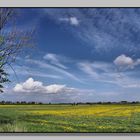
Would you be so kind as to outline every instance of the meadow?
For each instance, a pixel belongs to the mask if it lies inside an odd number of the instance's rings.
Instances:
[[[140,132],[140,105],[138,104],[106,104],[102,104],[100,105],[0,105],[0,132]]]

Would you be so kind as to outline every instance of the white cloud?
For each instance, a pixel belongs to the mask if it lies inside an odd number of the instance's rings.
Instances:
[[[119,56],[114,60],[114,64],[118,66],[125,66],[132,65],[134,63],[132,58],[127,56],[123,54]]]
[[[78,19],[75,17],[70,17],[70,23],[73,25],[78,25],[79,23]]]
[[[114,60],[114,64],[120,68],[122,69],[126,69],[131,68],[131,69],[140,64],[140,59],[134,60],[130,57],[125,55],[126,54],[123,54],[119,56]]]
[[[77,91],[75,90],[77,89],[68,87],[65,85],[55,84],[47,85],[49,86],[44,86],[42,82],[38,81],[36,81],[32,78],[27,79],[25,82],[18,84],[17,83],[13,90],[15,91],[13,92],[20,93],[44,93],[48,94],[51,93],[72,93]]]
[[[47,93],[59,93],[64,91],[65,89],[66,91],[66,86],[64,85],[60,85],[54,84],[52,85],[46,86],[46,89]]]
[[[48,61],[52,64],[61,68],[66,69],[68,68],[65,66],[60,62],[61,56],[55,54],[49,53],[47,54],[43,57],[43,58]]]
[[[59,20],[64,22],[68,22],[72,25],[76,26],[79,25],[79,19],[78,21],[77,17],[68,17],[66,18],[59,18]]]
[[[34,81],[33,78],[29,78],[29,79],[25,81],[25,82],[20,84],[16,84],[15,88],[14,86],[14,91],[17,92],[30,92],[31,91],[36,92],[40,92],[40,90],[42,90],[44,88],[42,82],[38,81]]]

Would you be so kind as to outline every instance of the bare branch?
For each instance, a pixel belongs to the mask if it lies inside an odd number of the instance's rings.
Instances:
[[[0,70],[3,70],[5,65],[9,65],[11,69],[15,72],[12,66],[11,67],[11,63],[15,61],[16,57],[26,48],[28,47],[32,47],[33,43],[32,41],[33,35],[35,30],[33,29],[28,30],[26,31],[22,31],[22,30],[17,28],[15,23],[14,25],[12,21],[14,16],[15,19],[16,12],[15,14],[15,9],[11,8],[0,8]],[[4,81],[0,81],[0,86],[1,84],[1,83],[6,82],[6,78],[2,80]],[[7,28],[6,24],[10,25],[10,28]],[[0,73],[0,78],[2,77],[2,73]],[[1,91],[1,87],[0,89]]]

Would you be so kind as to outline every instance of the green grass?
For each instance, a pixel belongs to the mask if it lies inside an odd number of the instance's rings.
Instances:
[[[79,105],[75,106],[69,105],[0,105],[0,132],[140,132],[140,105],[138,104],[135,105],[129,104],[125,105]]]

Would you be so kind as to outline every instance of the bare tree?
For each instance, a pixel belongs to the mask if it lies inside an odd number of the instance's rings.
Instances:
[[[8,81],[6,70],[4,70],[4,66],[9,65],[11,68],[11,63],[14,62],[18,54],[22,52],[24,47],[29,47],[33,44],[31,42],[34,30],[32,29],[26,31],[22,31],[21,29],[16,28],[16,23],[15,25],[16,19],[17,9],[11,8],[0,8],[0,92],[4,91],[1,89],[3,88],[2,83],[8,82],[9,80]]]

